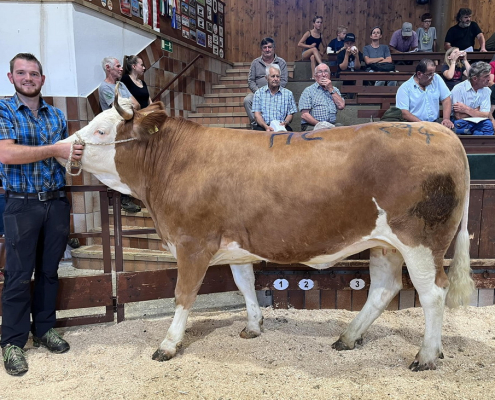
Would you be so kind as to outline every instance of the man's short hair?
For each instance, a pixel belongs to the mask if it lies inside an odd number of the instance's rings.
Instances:
[[[329,67],[326,63],[323,62],[319,64],[315,67],[315,74],[317,69],[317,68],[322,65],[323,65],[327,68],[328,72],[330,72],[330,68]]]
[[[264,46],[268,44],[272,44],[275,49],[275,40],[270,37],[266,37],[261,40],[260,47],[261,49]]]
[[[337,34],[342,33],[342,32],[347,31],[347,27],[342,25],[339,25],[337,28]]]
[[[491,72],[491,68],[490,64],[487,63],[482,61],[479,61],[472,64],[468,74],[469,79],[473,78],[474,77],[480,77],[484,75],[488,74]]]
[[[10,62],[10,73],[13,73],[14,64],[17,59],[21,59],[26,61],[35,62],[37,63],[39,70],[40,74],[43,75],[43,73],[42,66],[40,62],[33,54],[29,53],[18,53]]]
[[[422,14],[421,18],[421,22],[423,22],[428,19],[432,19],[432,15],[429,13],[425,13],[423,14]]]
[[[281,71],[279,65],[275,64],[268,64],[265,69],[266,75],[266,77],[268,77],[270,73],[270,69],[273,69],[278,70],[278,71],[280,75]]]
[[[456,18],[457,22],[461,22],[462,17],[466,15],[472,15],[472,10],[468,8],[460,8],[456,16]]]
[[[419,72],[426,73],[428,66],[432,66],[431,65],[435,66],[435,65],[434,61],[430,59],[424,58],[417,64],[416,69],[416,73]]]
[[[105,72],[106,70],[106,65],[109,65],[111,68],[115,66],[116,62],[117,61],[119,61],[114,57],[112,57],[108,56],[110,57],[105,57],[102,61],[102,67]]]

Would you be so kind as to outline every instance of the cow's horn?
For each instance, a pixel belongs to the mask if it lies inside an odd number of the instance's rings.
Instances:
[[[118,81],[115,87],[115,91],[114,106],[115,110],[125,119],[123,120],[129,120],[133,118],[133,113],[125,110],[122,108],[118,102],[119,92],[119,86],[120,82]]]

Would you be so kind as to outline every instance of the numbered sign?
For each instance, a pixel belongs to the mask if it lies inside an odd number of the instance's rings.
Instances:
[[[274,281],[273,285],[275,290],[285,290],[289,287],[289,283],[288,280],[284,279],[278,279]]]
[[[351,288],[355,290],[360,290],[364,288],[365,286],[365,281],[361,279],[356,279],[358,278],[351,280],[350,285]]]
[[[314,281],[310,279],[303,279],[299,281],[298,285],[300,289],[305,290],[309,290],[313,288],[314,286]]]

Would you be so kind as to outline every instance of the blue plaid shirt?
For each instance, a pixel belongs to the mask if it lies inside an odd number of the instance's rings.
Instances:
[[[319,122],[326,121],[326,122],[335,123],[336,119],[337,108],[330,93],[317,83],[316,82],[305,89],[302,93],[299,102],[299,110],[310,110],[309,114]],[[334,86],[333,90],[340,95],[339,89]],[[309,123],[301,118],[301,124],[303,125]]]
[[[290,90],[280,87],[278,92],[274,95],[272,95],[267,84],[256,91],[254,95],[252,109],[253,112],[261,112],[264,120],[267,125],[270,125],[271,121],[275,120],[281,122],[285,120],[286,116],[297,112],[297,107],[292,93]]]
[[[49,105],[41,98],[37,119],[33,114],[19,99],[16,93],[12,98],[0,100],[0,140],[7,139],[13,139],[17,145],[36,146],[51,145],[67,137],[67,127],[64,114],[60,110]],[[0,175],[4,189],[9,191],[34,193],[44,191],[51,191],[59,189],[65,186],[65,170],[53,157],[40,161],[27,164],[15,164],[5,165],[0,162]]]

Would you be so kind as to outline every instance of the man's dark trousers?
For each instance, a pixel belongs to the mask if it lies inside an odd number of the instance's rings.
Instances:
[[[56,317],[55,311],[58,287],[58,266],[65,250],[70,229],[70,203],[66,197],[45,201],[30,198],[20,199],[9,198],[7,193],[6,206],[4,214],[6,253],[5,281],[2,296],[2,326],[1,347],[11,344],[23,348],[27,342],[30,329],[39,338],[55,325]],[[31,300],[31,278],[34,270],[35,275],[34,292]],[[33,323],[30,327],[30,314],[32,314]]]

